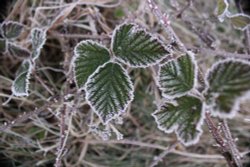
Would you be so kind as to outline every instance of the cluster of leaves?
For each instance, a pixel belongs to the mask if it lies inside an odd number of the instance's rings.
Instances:
[[[164,62],[165,57],[171,58],[172,52],[158,39],[135,24],[125,23],[116,28],[113,35],[110,49],[93,41],[82,41],[75,47],[74,64],[74,69],[75,81],[79,90],[84,90],[86,94],[86,99],[93,110],[105,125],[124,112],[133,99],[134,93],[133,85],[127,71],[122,64],[132,68],[143,68],[155,65],[159,65],[159,70],[156,79],[157,84],[162,93],[163,101],[164,101],[152,115],[158,124],[158,128],[168,133],[175,131],[179,139],[183,144],[188,145],[196,143],[202,133],[201,127],[204,119],[204,114],[205,110],[210,111],[214,115],[223,118],[229,118],[233,117],[239,106],[240,100],[245,97],[250,89],[250,64],[245,61],[231,59],[220,61],[212,66],[205,77],[206,83],[206,88],[202,93],[197,90],[198,81],[197,76],[198,67],[193,53],[189,52]]]
[[[231,14],[231,12],[227,9],[229,9],[229,5],[228,0],[218,0],[217,3],[217,8],[216,13],[218,18],[220,22],[223,22],[225,18],[228,18],[231,22],[233,26],[237,29],[241,30],[245,30],[250,24],[250,16],[247,15],[242,13],[235,14]]]
[[[6,21],[8,22],[3,22],[1,26],[1,31],[0,31],[3,38],[0,38],[0,51],[5,53],[8,52],[9,54],[18,58],[25,58],[22,63],[17,72],[17,74],[12,86],[12,91],[15,96],[26,96],[28,95],[29,85],[29,79],[32,71],[35,66],[35,61],[39,56],[46,39],[46,30],[44,30],[37,28],[32,29],[31,33],[32,51],[31,53],[28,49],[27,49],[20,46],[14,43],[14,40],[18,38],[21,34],[23,30],[24,27],[25,26],[17,22],[11,21]]]

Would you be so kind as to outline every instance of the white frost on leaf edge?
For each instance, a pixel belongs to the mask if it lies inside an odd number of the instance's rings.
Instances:
[[[95,44],[107,50],[109,54],[110,54],[110,53],[106,46],[103,45],[99,43],[92,40],[83,40],[78,43],[77,44],[74,48],[73,54],[74,53],[72,60],[73,64],[72,62],[73,66],[73,75],[74,81],[78,90],[80,91],[82,90],[86,90],[85,87],[86,84],[88,82],[86,81],[87,82],[83,85],[85,86],[80,87],[79,87],[76,77],[75,73],[76,75],[75,67],[76,69],[76,63],[75,63],[78,57],[79,57],[81,56],[77,53],[77,49],[80,45],[85,44],[92,43],[90,44]],[[94,74],[100,66],[93,72]],[[103,64],[103,65],[109,62],[109,61]],[[90,78],[91,74],[90,76],[87,78]]]
[[[23,30],[24,27],[24,25],[18,22],[14,21],[5,21],[1,24],[0,28],[0,32],[4,39],[10,39],[8,38],[4,35],[3,27],[2,29],[3,25],[10,24],[14,24],[18,25],[22,27]],[[13,37],[12,39],[16,39],[18,36],[17,37]],[[23,31],[22,29],[20,33],[23,33],[21,32]]]
[[[32,40],[35,32],[36,31],[40,31],[38,32],[42,33],[42,42],[39,46],[38,48],[32,48],[32,50],[36,50],[37,52],[35,57],[32,57],[32,60],[35,61],[39,56],[41,52],[41,48],[42,50],[44,43],[45,45],[46,40],[46,36],[47,30],[45,30],[38,28],[33,28],[31,31],[31,38]],[[33,44],[33,40],[32,43]],[[33,47],[35,46],[31,46]]]
[[[151,36],[150,40],[157,40],[158,43],[169,53],[164,56],[160,59],[159,59],[152,63],[148,63],[147,65],[133,65],[128,62],[126,62],[122,59],[116,55],[114,55],[114,59],[119,61],[124,64],[128,65],[129,67],[136,68],[146,68],[155,65],[159,64],[160,62],[168,56],[172,55],[172,50],[170,45],[165,45],[162,40],[161,40],[155,35],[149,32],[144,28],[140,27],[138,24],[125,22],[117,26],[116,27],[113,31],[111,41],[111,45],[110,47],[113,53],[113,44],[116,32],[123,26],[126,25],[133,25],[132,30],[132,32],[142,31],[146,34],[150,36]]]
[[[163,126],[161,126],[159,121],[158,120],[157,116],[154,114],[158,113],[161,106],[151,114],[154,118],[157,125],[157,128],[166,133],[171,133],[175,132],[176,135],[178,140],[183,144],[186,146],[194,145],[194,144],[198,143],[198,142],[200,138],[203,133],[202,126],[204,124],[205,114],[206,109],[205,105],[201,100],[202,106],[201,116],[196,126],[197,134],[197,135],[194,139],[189,141],[190,142],[185,142],[179,135],[178,130],[177,130],[179,125],[176,123],[170,128],[168,129]],[[167,103],[170,103],[176,105],[176,102],[174,101],[165,101],[165,103],[163,105]],[[198,98],[196,96],[188,95],[194,97]]]
[[[237,112],[240,108],[240,106],[241,102],[247,99],[250,99],[250,90],[248,91],[246,91],[243,95],[236,98],[234,103],[232,106],[232,110],[227,113],[222,113],[221,111],[213,109],[213,106],[217,104],[214,103],[209,105],[210,104],[205,104],[206,110],[211,110],[212,108],[213,110],[209,112],[212,114],[210,115],[224,119],[231,119],[235,116]],[[217,61],[219,62],[214,63],[210,69],[207,72],[205,76],[205,82],[206,88],[202,93],[204,94],[208,90],[210,86],[208,80],[208,79],[210,72],[214,70],[219,65],[228,62],[232,62],[232,61],[246,64],[250,66],[250,63],[247,61],[239,59],[231,58],[226,58],[228,59]]]
[[[160,73],[162,66],[166,65],[168,63],[173,61],[177,61],[177,59],[181,57],[187,55],[185,54],[183,54],[177,58],[172,59],[164,63],[159,65],[159,69],[157,73],[156,80],[156,84],[161,91],[162,96],[167,99],[171,99],[178,98],[183,96],[188,95],[189,92],[191,92],[197,87],[198,83],[198,68],[197,61],[195,59],[194,53],[190,51],[187,52],[189,53],[186,53],[189,55],[194,66],[194,83],[192,89],[190,89],[190,90],[183,93],[179,93],[175,95],[170,96],[164,93],[163,93],[165,90],[160,84]]]
[[[29,95],[28,90],[29,90],[29,86],[30,82],[29,81],[33,67],[31,61],[29,59],[25,59],[22,64],[23,64],[27,62],[29,63],[29,67],[27,72],[26,79],[25,92],[17,92],[15,89],[14,85],[17,78],[25,72],[20,73],[17,77],[16,75],[16,77],[12,84],[12,85],[11,89],[14,95],[17,96],[27,96]]]
[[[95,113],[97,114],[103,124],[106,125],[112,120],[119,116],[126,111],[128,107],[134,99],[134,87],[130,77],[126,69],[123,68],[121,64],[116,62],[110,61],[107,62],[97,68],[88,78],[85,84],[83,89],[85,90],[85,98],[87,102],[90,106],[94,112]],[[105,67],[108,63],[118,64],[121,68],[124,73],[127,77],[129,85],[129,87],[133,88],[129,92],[129,96],[130,98],[125,105],[124,109],[120,111],[118,111],[110,118],[104,122],[101,115],[100,114],[96,109],[91,103],[89,100],[89,92],[87,88],[87,86],[90,81],[92,77],[93,76],[97,74],[95,73],[99,73],[100,69]]]
[[[223,13],[217,16],[219,21],[222,22],[226,19],[224,18],[229,16],[228,15],[230,14],[229,10],[228,12],[229,4],[227,0],[223,0],[226,5],[226,8],[225,8]],[[218,13],[218,5],[216,8],[216,13]]]
[[[226,16],[230,19],[232,19],[230,18],[241,16],[249,18],[250,21],[250,16],[243,13],[237,13],[239,14],[230,15],[230,14]],[[248,25],[242,28],[238,27],[233,25],[234,28],[242,31],[246,30],[249,26],[250,28],[250,24],[248,24]]]

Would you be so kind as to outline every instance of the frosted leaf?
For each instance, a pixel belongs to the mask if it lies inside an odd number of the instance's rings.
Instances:
[[[78,43],[74,51],[74,73],[75,81],[78,87],[78,88],[82,88],[86,82],[89,76],[101,65],[102,65],[107,62],[110,58],[108,49],[101,45],[95,42],[91,41],[83,41],[79,43]]]
[[[235,28],[240,30],[244,30],[248,27],[250,26],[250,16],[246,15],[241,13],[242,14],[237,14],[229,16],[229,18],[231,22],[234,27]]]
[[[250,64],[246,61],[230,59],[225,60],[217,62],[219,63],[214,64],[207,74],[206,80],[207,88],[204,94],[206,98],[206,103],[210,108],[213,115],[218,116],[222,118],[232,118],[236,112],[239,108],[240,100],[247,97],[247,95],[250,89]]]
[[[217,0],[217,2],[216,15],[217,15],[220,22],[223,22],[225,17],[226,17],[229,12],[228,11],[229,4],[227,0]]]
[[[7,47],[9,54],[18,58],[26,58],[30,57],[31,54],[29,50],[13,43],[12,42],[8,42]]]
[[[39,56],[41,52],[41,48],[42,50],[44,43],[45,45],[46,37],[46,30],[43,30],[38,28],[34,28],[34,30],[33,28],[31,33],[32,47],[32,57],[33,61],[37,59]]]
[[[171,132],[175,131],[179,140],[185,145],[189,145],[197,143],[202,132],[201,126],[203,123],[203,111],[202,102],[198,98],[191,96],[183,96],[175,99],[176,104],[168,101],[164,104],[156,111],[152,114],[156,121],[159,129],[167,133],[171,133]]]
[[[160,66],[160,67],[157,78],[157,83],[159,87],[162,92],[162,95],[167,98],[173,98],[182,96],[186,94],[191,90],[192,90],[195,85],[197,78],[196,74],[197,70],[196,63],[192,54],[191,53],[180,57],[176,59],[171,60]]]
[[[128,105],[133,99],[133,86],[131,80],[129,76],[125,70],[120,64],[108,62],[98,68],[88,79],[85,86],[86,94],[86,98],[91,107],[94,111],[100,118],[103,123],[106,124],[126,110]]]
[[[124,63],[132,67],[145,67],[158,63],[164,58],[168,55],[170,54],[167,48],[164,47],[164,46],[161,41],[144,30],[133,24],[122,24],[115,29],[113,37],[111,46],[116,58],[123,63]]]
[[[4,38],[10,39],[14,39],[18,37],[21,33],[23,29],[24,26],[21,24],[17,22],[11,21],[5,21],[7,22],[3,22],[1,26],[1,33]]]
[[[12,91],[15,96],[28,96],[29,84],[29,80],[32,68],[32,65],[30,61],[30,60],[25,59],[17,72],[17,74],[15,80],[13,82],[12,87]]]
[[[1,38],[0,39],[0,52],[5,52],[6,50],[6,40]]]

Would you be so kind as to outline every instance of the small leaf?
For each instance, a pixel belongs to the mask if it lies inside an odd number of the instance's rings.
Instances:
[[[216,11],[217,11],[216,13],[220,22],[223,22],[225,17],[229,12],[228,11],[229,4],[227,0],[217,0],[217,7]]]
[[[206,79],[208,89],[205,92],[205,96],[207,100],[207,104],[210,108],[213,115],[218,116],[222,118],[232,118],[236,112],[239,108],[240,100],[249,92],[250,88],[250,65],[248,62],[239,60],[227,59],[229,60],[224,60],[219,62],[214,65],[208,73]]]
[[[6,40],[1,38],[0,39],[0,52],[6,52]]]
[[[132,67],[146,67],[155,64],[159,62],[169,54],[169,52],[158,39],[154,37],[150,34],[148,33],[144,30],[133,24],[123,24],[117,28],[114,32],[114,35],[112,39],[112,43],[111,46],[116,58],[120,61]]]
[[[104,124],[106,124],[120,114],[126,110],[128,105],[133,99],[133,86],[130,77],[122,66],[116,63],[108,62],[98,68],[89,78],[86,84],[86,98],[96,114],[98,115]]]
[[[32,57],[33,61],[37,59],[39,57],[41,50],[42,49],[44,44],[45,44],[46,38],[46,31],[38,28],[34,28],[34,30],[33,28],[31,33],[32,45]]]
[[[28,59],[24,60],[17,73],[17,76],[14,81],[12,87],[12,91],[15,96],[28,96],[29,84],[29,80],[32,68],[32,66],[30,60],[26,60]]]
[[[91,41],[82,41],[75,47],[74,54],[75,58],[74,63],[74,67],[75,83],[77,84],[78,88],[82,88],[86,82],[89,76],[101,65],[102,65],[107,62],[110,58],[108,49],[101,45],[95,42]]]
[[[7,49],[8,47],[8,52],[11,53],[9,54],[18,58],[26,58],[30,57],[31,54],[30,51],[25,48],[19,46],[13,43],[9,42],[8,41]]]
[[[232,25],[233,23],[234,28],[241,30],[245,30],[249,25],[250,27],[250,16],[240,13],[241,14],[234,14],[236,15],[229,16],[229,20],[230,18]]]
[[[21,33],[23,29],[24,26],[21,24],[17,22],[11,21],[6,21],[8,22],[3,22],[1,26],[1,33],[4,38],[10,39],[14,39],[18,37]]]
[[[183,96],[174,100],[176,101],[174,102],[165,102],[165,104],[161,106],[160,106],[159,110],[155,111],[152,115],[155,119],[157,123],[159,129],[167,133],[171,133],[175,130],[176,133],[179,140],[185,145],[189,145],[197,143],[201,134],[202,134],[201,126],[203,123],[203,115],[202,102],[198,98],[191,96]]]
[[[158,83],[157,83],[159,87],[162,92],[162,95],[167,98],[173,98],[182,96],[186,94],[191,90],[194,88],[196,81],[196,74],[197,72],[196,63],[192,54],[187,54],[185,55],[180,57],[176,59],[171,60],[160,66],[159,72],[157,78]]]

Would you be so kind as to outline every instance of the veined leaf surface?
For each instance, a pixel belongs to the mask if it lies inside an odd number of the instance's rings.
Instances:
[[[234,14],[236,15],[229,16],[229,18],[231,21],[231,22],[235,28],[240,30],[244,30],[248,27],[250,26],[250,16],[240,13],[241,14]]]
[[[111,120],[125,111],[128,105],[133,99],[133,86],[131,80],[129,76],[123,67],[119,64],[111,62],[107,62],[96,70],[87,80],[85,89],[86,91],[86,98],[89,103],[94,111],[100,118],[104,124],[108,123]]]
[[[1,34],[2,34],[4,38],[10,39],[14,39],[18,37],[21,33],[23,29],[23,25],[17,22],[11,21],[6,21],[8,22],[3,22],[1,26]]]
[[[33,28],[31,33],[32,47],[32,57],[33,61],[37,59],[39,56],[41,52],[41,48],[42,50],[44,43],[45,45],[46,37],[46,30],[43,30],[38,28],[34,28],[34,30]]]

